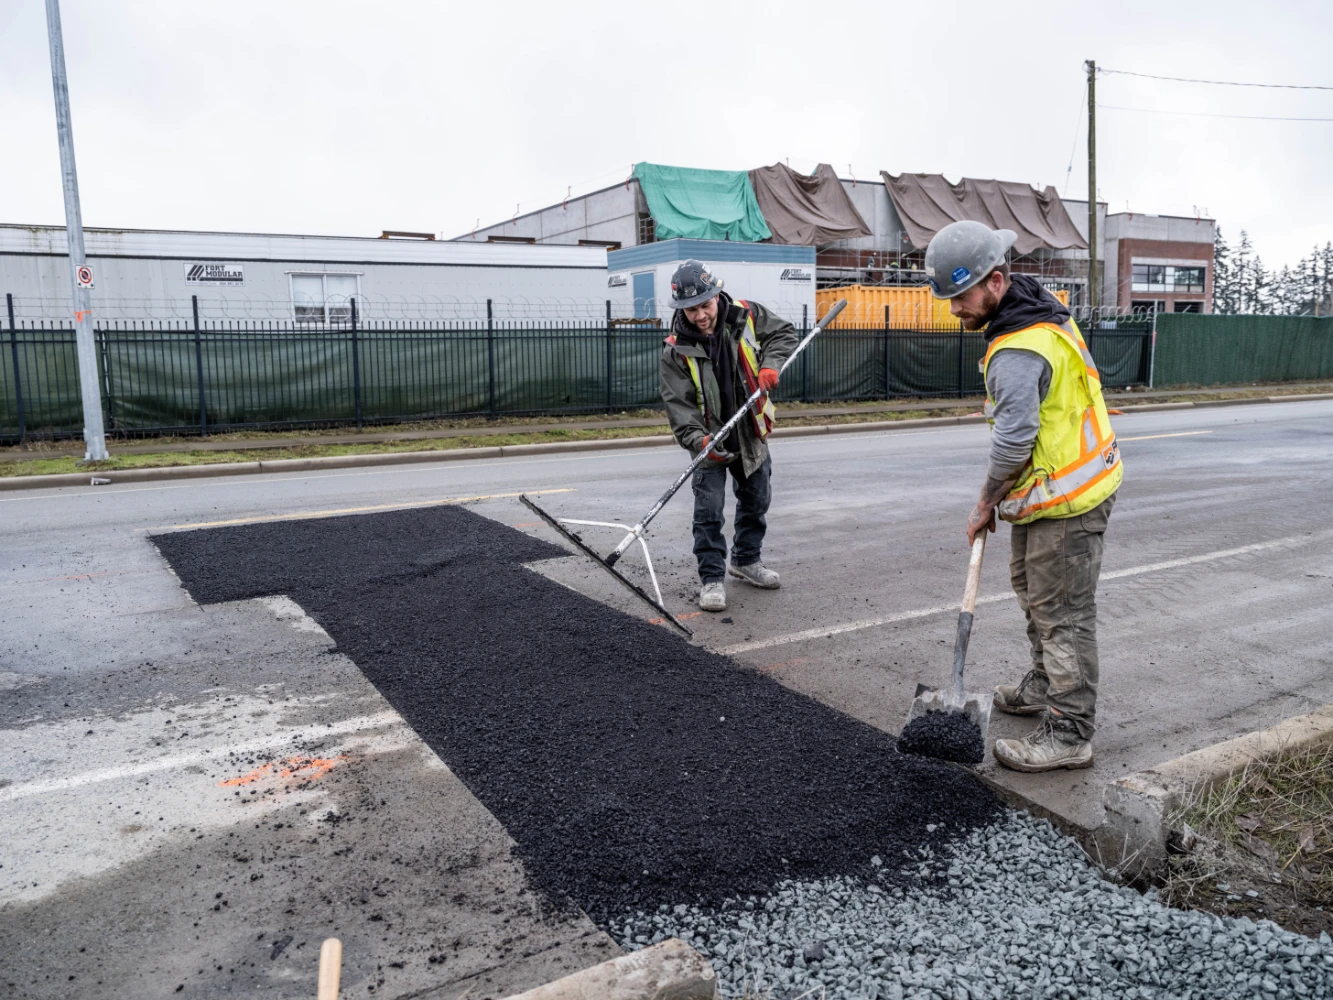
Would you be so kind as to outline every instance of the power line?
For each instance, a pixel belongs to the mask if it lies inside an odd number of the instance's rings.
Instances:
[[[1180,111],[1157,109],[1137,108],[1100,104],[1098,108],[1135,112],[1200,117],[1235,119],[1292,121],[1311,122],[1333,122],[1333,118],[1237,115],[1227,114]]]
[[[1081,99],[1073,142],[1071,146],[1071,153],[1067,170],[1065,189],[1062,196],[1067,196],[1069,186],[1072,176],[1072,166],[1077,147],[1078,138],[1082,121],[1084,108],[1086,108],[1087,94],[1085,89]]]
[[[1186,78],[1110,69],[1098,67],[1098,72],[1105,74],[1115,74],[1169,81],[1245,87],[1308,90],[1333,90],[1333,86],[1317,85],[1297,85],[1208,80],[1195,78]]]

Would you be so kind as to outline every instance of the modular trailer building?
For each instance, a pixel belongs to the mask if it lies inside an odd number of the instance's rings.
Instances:
[[[672,317],[670,281],[679,263],[690,258],[704,262],[723,283],[725,290],[735,298],[753,299],[799,327],[804,321],[815,322],[815,247],[705,240],[671,239],[610,252],[608,256],[609,282],[614,314],[669,325]]]
[[[201,319],[337,324],[349,321],[353,298],[360,317],[370,321],[485,321],[488,307],[497,321],[604,321],[608,296],[606,248],[596,246],[445,242],[432,240],[88,228],[85,233],[88,262],[94,275],[93,306],[96,322],[192,318],[192,298],[197,296]],[[72,310],[71,275],[64,227],[0,224],[0,294],[12,295],[17,320],[65,321]]]

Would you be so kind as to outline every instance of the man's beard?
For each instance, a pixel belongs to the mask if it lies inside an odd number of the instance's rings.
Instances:
[[[965,330],[972,332],[980,330],[993,320],[997,312],[1002,296],[994,294],[988,287],[985,291],[984,312],[977,318],[963,318],[962,322]]]

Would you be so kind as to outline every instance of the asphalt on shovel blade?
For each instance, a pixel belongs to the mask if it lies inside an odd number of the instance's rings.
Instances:
[[[899,740],[898,747],[903,752],[971,765],[979,764],[983,760],[991,707],[990,697],[977,693],[967,693],[962,707],[951,703],[944,692],[920,684]]]

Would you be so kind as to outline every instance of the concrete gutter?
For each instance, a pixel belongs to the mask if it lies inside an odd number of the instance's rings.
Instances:
[[[526,444],[472,448],[193,465],[62,474],[0,477],[0,492],[90,485],[94,477],[114,484],[223,476],[303,472],[409,464],[676,445],[670,434],[644,437]],[[778,438],[951,426],[984,423],[981,414],[957,416],[786,427],[776,427],[770,436]],[[1248,404],[1333,399],[1333,392],[1225,400],[1128,405],[1118,408],[1122,414]]]
[[[1093,836],[1103,864],[1131,875],[1150,872],[1162,864],[1184,831],[1178,812],[1193,798],[1237,775],[1253,763],[1270,758],[1283,751],[1295,751],[1333,743],[1333,704],[1309,714],[1289,719],[1267,730],[1257,731],[1185,755],[1157,767],[1123,777],[1107,785],[1103,795],[1106,817]]]
[[[627,954],[511,997],[507,1000],[713,1000],[718,995],[716,975],[705,958],[678,939],[672,938],[651,947]]]

